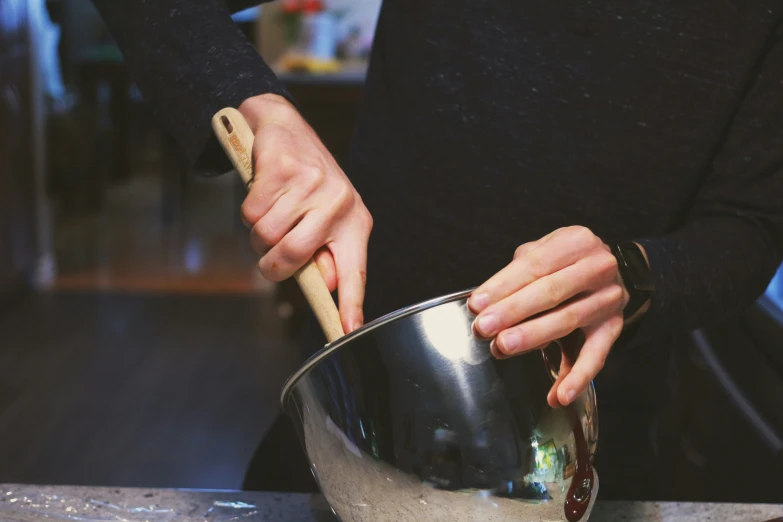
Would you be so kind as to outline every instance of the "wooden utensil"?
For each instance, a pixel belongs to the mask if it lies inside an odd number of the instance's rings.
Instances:
[[[252,154],[254,135],[241,113],[234,108],[225,108],[216,113],[212,120],[213,131],[237,172],[245,183],[248,188],[255,182],[264,182],[254,178],[254,168]],[[328,341],[332,342],[344,335],[339,313],[321,273],[314,260],[310,259],[302,268],[295,273],[294,277],[315,315]]]

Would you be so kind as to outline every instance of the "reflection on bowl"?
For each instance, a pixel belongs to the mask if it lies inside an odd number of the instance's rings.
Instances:
[[[374,322],[322,350],[288,381],[283,396],[283,405],[297,425],[319,486],[341,521],[509,521],[544,520],[573,522],[587,519],[597,493],[597,476],[591,465],[597,442],[597,419],[593,388],[567,408],[551,409],[545,399],[553,381],[547,364],[540,351],[501,361],[492,358],[487,341],[475,337],[471,327],[474,318],[466,306],[468,291],[406,309]]]

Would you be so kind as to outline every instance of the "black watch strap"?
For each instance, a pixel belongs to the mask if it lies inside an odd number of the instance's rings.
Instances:
[[[629,295],[629,300],[623,312],[624,318],[627,319],[635,314],[650,298],[654,290],[651,272],[643,253],[636,243],[628,241],[610,245],[611,251],[617,260],[619,271]]]

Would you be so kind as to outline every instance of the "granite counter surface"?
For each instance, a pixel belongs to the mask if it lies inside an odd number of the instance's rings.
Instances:
[[[46,520],[137,522],[272,522],[334,522],[334,518],[322,497],[315,495],[247,492],[57,486],[0,485],[0,522],[28,522]],[[703,521],[740,522],[763,522],[783,516],[783,505],[669,503],[602,502],[598,501],[589,522],[631,521],[636,522]]]

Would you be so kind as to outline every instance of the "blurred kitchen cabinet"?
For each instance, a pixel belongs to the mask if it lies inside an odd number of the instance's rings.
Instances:
[[[266,63],[274,65],[279,61],[285,51],[285,43],[284,28],[280,22],[281,8],[281,3],[277,2],[273,2],[265,4],[259,14],[260,15],[255,26],[256,33],[251,40],[255,43],[259,52]]]
[[[301,113],[318,134],[320,138],[339,163],[343,164],[347,156],[354,133],[363,89],[366,64],[344,64],[341,70],[333,73],[313,74],[294,72],[279,71],[278,76],[295,100]],[[281,21],[281,3],[272,2],[264,5],[255,27],[255,35],[252,39],[264,61],[277,70],[281,59],[286,51],[285,30]],[[361,2],[357,2],[356,10]]]
[[[0,76],[0,302],[8,297],[32,272],[36,255],[36,200],[31,127],[32,123],[32,77],[27,5],[25,0],[9,1],[0,4]]]
[[[298,105],[300,112],[317,133],[324,144],[343,168],[355,133],[363,87],[363,79],[350,77],[346,79],[332,79],[326,78],[322,80],[315,76],[300,75],[295,74],[282,74],[281,78]]]

